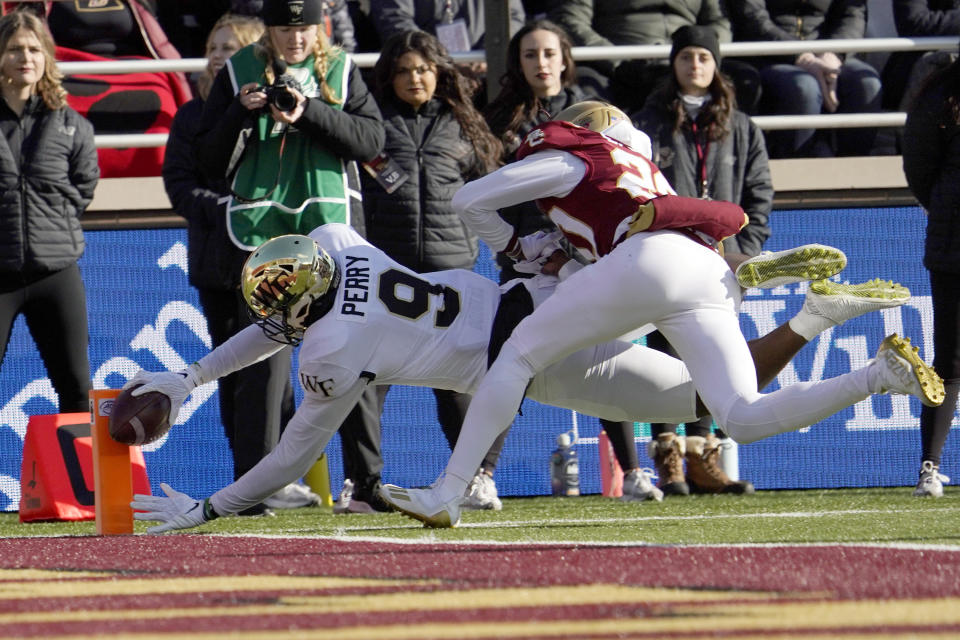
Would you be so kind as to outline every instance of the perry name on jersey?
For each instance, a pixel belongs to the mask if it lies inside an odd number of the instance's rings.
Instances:
[[[333,309],[306,330],[299,354],[299,373],[305,392],[334,398],[345,392],[361,377],[382,384],[413,384],[468,391],[473,389],[486,369],[486,346],[500,294],[498,284],[465,269],[418,274],[400,265],[362,238],[346,224],[328,224],[317,228],[309,235],[331,255],[341,271],[341,283]]]

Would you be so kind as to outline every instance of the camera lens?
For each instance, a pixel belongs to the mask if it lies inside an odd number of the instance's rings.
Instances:
[[[270,101],[278,110],[286,112],[293,111],[297,105],[297,100],[294,94],[285,88],[272,91],[269,97]]]

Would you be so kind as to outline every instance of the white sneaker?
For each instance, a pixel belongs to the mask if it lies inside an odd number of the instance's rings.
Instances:
[[[663,491],[654,485],[652,481],[656,477],[652,469],[646,468],[641,469],[634,469],[624,476],[621,500],[626,501],[643,501],[652,499],[659,502],[663,500]]]
[[[920,473],[919,480],[913,493],[914,497],[931,497],[938,498],[943,496],[943,484],[951,482],[948,476],[939,473],[939,467],[933,464],[931,460],[923,461]]]
[[[838,325],[871,311],[899,306],[908,301],[911,295],[909,289],[891,281],[876,279],[858,284],[840,284],[827,280],[818,280],[811,283],[804,302],[804,310],[812,315],[824,317]]]
[[[460,507],[465,510],[491,510],[498,511],[502,510],[502,503],[498,496],[497,488],[492,477],[483,471],[479,471],[468,486],[463,500]]]
[[[922,361],[919,356],[917,347],[911,347],[909,338],[900,338],[895,332],[884,339],[879,348],[875,359],[880,377],[881,393],[897,393],[916,396],[925,406],[939,406],[943,402],[945,395],[943,381],[933,368]]]
[[[809,244],[787,250],[776,252],[766,252],[745,261],[737,267],[736,274],[738,281],[743,288],[757,287],[763,289],[773,288],[777,286],[805,281],[819,280],[831,277],[843,269],[847,261],[845,254],[840,250],[829,246],[817,244]]]
[[[287,485],[273,494],[269,497],[263,500],[263,504],[267,507],[275,509],[290,509],[311,506],[319,506],[322,502],[321,497],[315,493],[306,485],[295,482]]]
[[[352,500],[353,490],[353,482],[349,479],[345,479],[337,502],[333,506],[333,514],[342,514],[350,512],[350,504]]]
[[[395,509],[410,517],[423,522],[425,526],[433,528],[454,528],[460,523],[460,497],[454,498],[445,503],[440,502],[440,498],[433,488],[423,489],[407,489],[391,484],[382,484],[380,488],[380,496],[384,501]]]

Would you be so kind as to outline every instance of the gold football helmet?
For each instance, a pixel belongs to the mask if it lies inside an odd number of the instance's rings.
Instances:
[[[554,119],[568,122],[598,132],[602,132],[620,120],[629,120],[628,116],[616,106],[600,101],[582,101],[562,110]]]
[[[312,321],[322,316],[318,309],[311,309],[313,303],[330,295],[334,297],[339,281],[339,271],[331,256],[310,237],[302,235],[284,235],[269,240],[253,251],[246,261],[242,271],[242,294],[252,317],[268,337],[276,341],[296,345],[302,340],[303,332]],[[324,314],[329,306],[322,305]]]

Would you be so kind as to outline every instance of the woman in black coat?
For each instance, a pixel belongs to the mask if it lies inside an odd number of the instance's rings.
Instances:
[[[939,497],[943,494],[942,484],[949,479],[939,473],[941,453],[951,426],[960,388],[960,60],[930,76],[908,112],[903,143],[903,165],[909,187],[928,214],[925,245],[924,266],[929,270],[933,312],[934,367],[944,379],[946,396],[940,407],[922,407],[920,420],[922,449],[920,477],[913,495]]]
[[[407,31],[394,35],[385,43],[374,70],[374,89],[384,120],[386,139],[378,158],[364,164],[367,171],[362,180],[368,239],[398,262],[415,271],[424,272],[456,268],[472,269],[478,255],[477,238],[468,230],[450,204],[454,194],[468,180],[497,168],[502,148],[473,105],[468,83],[437,38],[423,31]],[[502,447],[502,438],[491,448],[468,490],[464,508],[501,509],[492,475]],[[441,428],[452,450],[455,445],[471,396],[446,390],[434,390]],[[343,461],[353,482],[361,482],[380,462],[369,455]],[[352,434],[340,429],[346,452],[352,438],[370,439],[371,434]],[[377,388],[384,396],[389,387],[383,386]]]
[[[5,352],[16,317],[23,314],[43,360],[62,413],[87,411],[91,384],[88,350],[88,330],[85,291],[78,264],[85,247],[80,218],[92,199],[99,172],[92,125],[69,106],[56,64],[53,42],[43,22],[30,12],[18,11],[0,18],[0,97],[0,290],[0,359]]]

